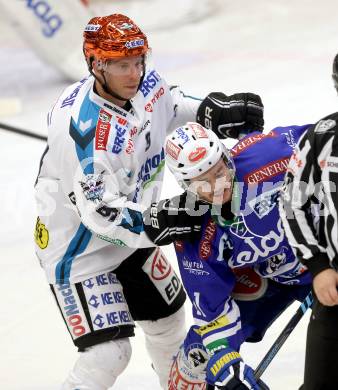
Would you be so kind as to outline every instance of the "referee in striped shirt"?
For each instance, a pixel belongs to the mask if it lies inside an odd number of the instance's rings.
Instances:
[[[324,118],[310,128],[301,138],[290,161],[288,171],[285,178],[285,185],[280,198],[280,212],[289,241],[296,251],[299,258],[308,268],[313,276],[313,287],[315,298],[311,319],[308,327],[305,364],[304,383],[300,390],[338,390],[338,275],[337,271],[338,267],[338,112]],[[338,53],[333,62],[333,79],[338,93]]]

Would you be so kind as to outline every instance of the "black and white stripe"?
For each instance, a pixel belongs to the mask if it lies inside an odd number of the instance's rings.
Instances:
[[[310,271],[316,274],[320,271],[324,263],[330,261],[334,267],[338,267],[338,139],[338,112],[323,119],[309,129],[300,140],[293,156],[290,161],[289,168],[285,178],[285,184],[280,199],[280,214],[283,221],[285,231],[290,243],[295,249],[300,260],[309,267]]]

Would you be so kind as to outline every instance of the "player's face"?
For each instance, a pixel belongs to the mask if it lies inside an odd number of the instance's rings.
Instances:
[[[191,190],[195,192],[202,199],[210,203],[219,205],[230,201],[232,196],[233,184],[233,176],[232,172],[228,169],[223,159],[220,159],[216,165],[215,165],[203,174],[191,180]]]
[[[128,57],[115,60],[111,60],[106,63],[103,68],[106,81],[110,89],[118,95],[128,100],[132,98],[136,95],[140,81],[144,71],[143,60],[143,56],[139,56],[135,57]]]

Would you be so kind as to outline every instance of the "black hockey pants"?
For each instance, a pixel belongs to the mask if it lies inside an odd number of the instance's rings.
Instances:
[[[309,323],[307,335],[304,380],[304,384],[299,390],[338,390],[338,305],[332,307],[324,306],[315,298],[311,319]]]

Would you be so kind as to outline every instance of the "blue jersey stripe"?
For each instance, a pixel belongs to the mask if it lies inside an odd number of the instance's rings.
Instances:
[[[81,223],[75,235],[71,241],[67,249],[65,254],[60,262],[56,265],[56,284],[64,284],[69,282],[70,272],[71,268],[74,258],[84,252],[93,234]]]
[[[72,117],[70,123],[69,134],[75,144],[76,153],[85,175],[92,174],[94,173],[93,155],[93,142],[95,135],[96,124],[98,119],[99,107],[91,102],[89,98],[89,93],[87,93],[81,107],[77,122]],[[68,283],[74,258],[84,252],[93,234],[81,223],[77,231],[71,241],[63,257],[57,264],[55,273],[56,279],[56,283],[60,284]]]

